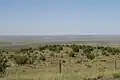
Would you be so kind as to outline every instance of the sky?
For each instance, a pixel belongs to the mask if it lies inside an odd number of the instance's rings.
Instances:
[[[86,35],[93,34],[111,34],[120,34],[120,0],[0,0],[0,35],[45,35],[72,34]]]

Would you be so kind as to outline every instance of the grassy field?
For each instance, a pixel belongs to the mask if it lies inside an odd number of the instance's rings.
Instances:
[[[0,62],[1,60],[0,68],[1,70],[2,68],[5,64],[3,66],[4,61],[3,58],[8,61],[5,63],[10,66],[9,67],[5,67],[5,73],[3,73],[0,69],[1,74],[1,76],[0,80],[83,80],[83,78],[87,78],[94,77],[103,76],[112,77],[114,73],[118,73],[119,75],[120,69],[120,49],[119,45],[115,46],[117,45],[111,44],[109,45],[105,44],[107,42],[95,41],[97,42],[81,41],[72,41],[74,42],[54,43],[45,43],[39,44],[41,43],[31,43],[29,42],[23,45],[12,45],[8,43],[10,45],[6,46],[2,46],[5,44],[3,43],[2,42],[0,53],[1,53]],[[99,44],[96,45],[96,43],[99,43]],[[103,43],[101,46],[100,43],[102,43]],[[60,74],[60,70],[61,68],[61,72]]]
[[[100,57],[103,59],[108,60],[105,62],[99,62],[99,59],[95,59],[95,60],[88,62],[81,63],[77,62],[79,59],[67,58],[63,58],[66,62],[67,63],[62,63],[62,72],[60,75],[59,70],[58,60],[57,59],[53,60],[52,59],[47,62],[48,61],[41,63],[35,67],[31,65],[31,67],[27,65],[28,66],[20,66],[8,68],[8,73],[9,73],[7,77],[3,78],[6,80],[75,80],[73,79],[78,80],[83,80],[80,78],[85,77],[95,77],[99,75],[106,76],[112,76],[113,72],[115,72],[114,67],[114,63],[112,59],[111,59],[112,57],[113,56],[109,57]],[[116,70],[117,71],[119,72],[120,70],[120,63],[119,65],[120,61],[118,60],[117,59],[118,63],[117,66],[118,66]],[[101,70],[102,69],[105,67],[105,71],[99,71],[99,66]],[[48,63],[51,62],[52,62],[52,64]],[[109,61],[110,60],[112,61]]]

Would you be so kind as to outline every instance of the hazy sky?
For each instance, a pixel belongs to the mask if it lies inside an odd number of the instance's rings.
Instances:
[[[120,34],[120,0],[0,0],[0,34],[41,34],[39,35],[46,34]]]

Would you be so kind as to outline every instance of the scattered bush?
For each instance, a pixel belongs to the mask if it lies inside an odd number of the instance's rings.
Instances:
[[[115,52],[111,52],[111,55],[115,55],[116,53]]]
[[[107,60],[103,59],[101,59],[100,62],[107,62]]]
[[[54,57],[56,55],[54,53],[50,53],[49,55],[50,57]]]
[[[4,75],[6,71],[6,68],[9,66],[7,64],[8,60],[5,56],[1,55],[0,56],[0,77],[4,77]]]
[[[79,52],[79,47],[75,46],[72,47],[73,52]]]
[[[67,61],[63,60],[62,59],[62,63],[65,63]]]
[[[45,50],[45,47],[44,46],[40,46],[39,49],[39,51],[41,51]]]
[[[45,61],[46,61],[45,55],[41,55],[40,60]]]
[[[75,53],[71,52],[69,53],[69,57],[75,57]]]
[[[93,66],[89,64],[85,64],[85,65],[87,68],[91,68]]]
[[[97,56],[99,56],[100,51],[102,55],[109,56],[110,54],[113,55],[118,54],[120,53],[120,49],[119,48],[115,48],[109,47],[99,46],[95,47],[86,45],[75,45],[77,44],[69,45],[57,45],[54,44],[50,45],[40,45],[39,48],[35,49],[31,48],[32,47],[28,48],[26,48],[19,50],[21,51],[17,53],[7,54],[9,53],[3,50],[0,50],[0,72],[3,72],[4,73],[6,69],[7,65],[7,61],[10,60],[12,61],[13,59],[18,65],[33,64],[33,66],[36,62],[38,65],[39,61],[46,61],[47,57],[45,54],[49,52],[47,51],[53,52],[47,55],[51,56],[47,58],[53,57],[51,58],[56,57],[56,59],[65,57],[66,55],[70,57],[75,57],[79,58],[76,62],[76,63],[87,62],[90,60],[88,59],[92,60]],[[68,53],[64,55],[65,51],[63,51],[63,55],[61,50],[63,50],[64,47],[68,47],[67,51],[65,52]],[[113,77],[117,78],[120,77],[120,76],[117,72],[116,74],[113,74]],[[83,60],[79,60],[81,59],[80,57],[81,55],[85,57],[84,58]],[[107,62],[109,61],[103,60],[99,60],[102,62]],[[89,68],[93,66],[91,65],[85,65]],[[61,61],[64,63],[66,63],[66,61],[64,60]],[[57,53],[59,54],[54,54],[54,52]],[[1,55],[4,54],[5,54],[5,56]],[[70,47],[70,52],[69,50]],[[60,53],[61,51],[61,54],[58,53]],[[52,59],[47,59],[50,60]],[[80,53],[79,51],[80,49]]]
[[[31,58],[29,58],[26,63],[29,64],[33,64],[35,61],[35,59]]]
[[[116,73],[113,73],[113,78],[120,78],[120,72]]]
[[[103,52],[100,54],[107,56],[109,56],[109,53],[105,51],[101,51]]]
[[[87,53],[85,54],[88,59],[93,60],[95,57],[96,56],[92,53]]]
[[[23,65],[27,63],[28,59],[26,56],[17,55],[13,57],[15,58],[14,59],[16,63],[16,64],[21,65]]]
[[[77,60],[76,63],[81,63],[83,61],[81,60]]]

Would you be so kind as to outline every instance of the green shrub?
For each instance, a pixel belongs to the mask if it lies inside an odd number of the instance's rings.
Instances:
[[[54,57],[56,55],[54,53],[50,53],[49,55],[50,57]]]
[[[102,51],[101,54],[104,55],[108,53],[106,51]]]
[[[111,52],[111,55],[115,55],[116,53],[115,52]]]
[[[107,56],[109,56],[109,53],[105,51],[101,51],[103,52],[100,54]]]
[[[14,59],[16,63],[16,64],[21,65],[22,65],[26,64],[28,60],[27,56],[16,55],[15,57],[14,55]]]
[[[91,68],[93,66],[89,64],[85,64],[85,65],[87,68]]]
[[[63,47],[61,46],[58,48],[61,50],[63,50]]]
[[[75,57],[75,53],[71,52],[69,53],[69,57]]]
[[[31,58],[29,58],[26,63],[29,64],[33,64],[35,61],[35,59]]]
[[[87,53],[85,54],[88,59],[93,60],[95,57],[96,56],[92,53]]]
[[[45,47],[43,46],[39,46],[38,50],[39,48],[39,51],[41,51],[45,50]]]
[[[55,51],[58,53],[60,53],[60,49],[58,48],[57,47]]]
[[[91,53],[92,50],[88,48],[84,48],[82,49],[84,53]]]
[[[75,46],[72,47],[73,52],[79,52],[79,47]]]
[[[1,55],[0,56],[0,77],[4,77],[5,71],[6,73],[6,68],[10,66],[7,65],[8,60],[5,56]]]
[[[0,72],[4,73],[6,69],[7,66],[6,65],[7,60],[1,59],[0,60]]]
[[[63,60],[62,59],[62,63],[65,63],[67,61]]]
[[[81,60],[77,60],[76,63],[81,63],[83,61]]]
[[[45,61],[46,61],[46,59],[45,55],[41,55],[40,58],[40,60]]]
[[[113,73],[113,78],[120,78],[120,72],[116,73]]]

